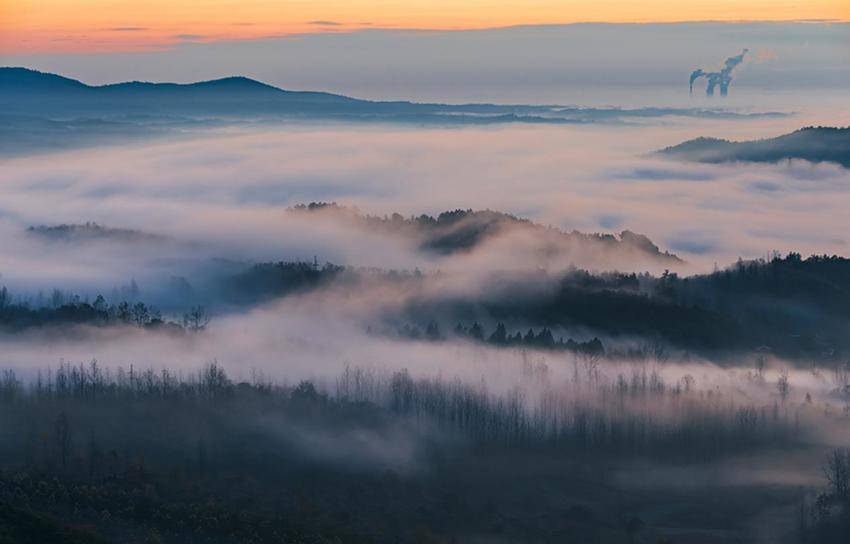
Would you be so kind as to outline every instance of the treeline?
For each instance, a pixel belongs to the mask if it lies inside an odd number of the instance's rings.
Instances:
[[[196,331],[204,329],[209,322],[209,318],[203,307],[197,305],[184,313],[179,321],[165,319],[159,310],[140,301],[133,302],[123,301],[111,304],[100,294],[92,301],[82,300],[78,295],[68,295],[56,289],[51,296],[48,304],[35,305],[25,300],[15,300],[7,288],[3,286],[0,290],[0,327],[13,331],[32,327],[68,325],[89,325],[93,326],[130,325],[143,328],[176,331]]]
[[[312,263],[304,262],[282,262],[260,263],[253,265],[246,270],[225,279],[223,287],[226,299],[235,302],[248,304],[265,301],[295,293],[317,288],[339,279],[347,268],[329,263],[320,266],[316,260]]]
[[[297,261],[285,261],[261,263],[254,264],[242,271],[225,278],[220,286],[222,298],[229,303],[242,304],[252,304],[265,302],[272,299],[319,289],[334,287],[355,288],[368,282],[395,283],[423,279],[423,274],[417,269],[413,271],[365,267],[342,266],[327,262],[321,266],[315,258],[313,262]]]
[[[216,362],[192,373],[64,364],[23,379],[10,371],[0,372],[0,515],[41,516],[91,528],[93,542],[345,542],[449,543],[469,534],[541,541],[624,541],[634,528],[620,520],[633,518],[610,493],[606,471],[644,459],[680,463],[716,460],[734,454],[785,451],[808,443],[807,425],[797,423],[808,409],[788,402],[760,405],[701,387],[691,376],[669,384],[647,364],[624,367],[611,379],[603,375],[595,359],[578,362],[570,382],[553,384],[545,364],[525,361],[519,387],[502,392],[454,379],[413,377],[408,371],[382,372],[349,367],[328,387],[308,380],[295,385],[278,384],[259,374],[234,382]],[[575,520],[563,504],[573,489],[583,509]],[[528,511],[517,504],[517,495],[538,497]],[[564,490],[556,494],[539,494],[545,484]]]
[[[804,259],[800,254],[792,252],[783,257],[777,254],[765,259],[739,262],[725,270],[717,271],[711,274],[681,278],[673,274],[664,275],[655,282],[655,296],[683,307],[700,307],[726,316],[737,325],[741,339],[753,347],[764,346],[781,355],[792,357],[807,357],[840,361],[845,360],[850,353],[850,342],[845,332],[850,324],[850,259],[833,255],[814,255]]]
[[[404,312],[404,318],[422,323],[432,319],[473,318],[479,321],[528,324],[551,329],[586,328],[613,338],[622,337],[664,342],[683,351],[691,351],[719,359],[758,349],[789,358],[803,358],[838,363],[850,356],[850,339],[845,332],[850,324],[850,259],[834,256],[814,256],[804,259],[797,253],[760,260],[741,261],[727,269],[683,278],[669,271],[657,277],[649,274],[593,273],[581,270],[570,270],[560,274],[538,272],[502,281],[498,286],[475,297],[458,297],[433,300],[422,298],[411,300]]]
[[[834,256],[814,256],[804,259],[797,253],[761,260],[741,262],[710,274],[682,277],[670,272],[655,276],[649,274],[595,273],[574,269],[562,273],[534,272],[502,278],[476,296],[413,296],[396,312],[381,317],[389,323],[420,323],[401,328],[400,335],[432,340],[445,334],[424,323],[473,323],[456,331],[458,335],[499,345],[526,345],[553,349],[596,350],[593,346],[554,337],[553,330],[585,329],[615,340],[663,342],[680,350],[719,359],[757,350],[771,352],[782,357],[838,363],[850,357],[850,339],[845,332],[850,324],[850,259]],[[394,282],[420,282],[427,278],[420,272],[346,267],[315,262],[258,263],[218,278],[203,299],[213,305],[249,305],[308,291],[334,288],[357,289]],[[103,296],[90,303],[57,291],[40,304],[13,299],[8,291],[0,292],[0,325],[11,328],[63,323],[132,324],[149,327],[198,326],[183,319],[165,320],[157,310],[139,300],[139,288],[132,282],[122,302],[107,304]],[[506,329],[502,332],[481,330],[481,323],[502,323]]]
[[[332,405],[307,382],[297,387],[277,386],[257,376],[249,383],[231,381],[215,362],[189,374],[127,368],[103,369],[94,361],[86,365],[63,364],[24,381],[10,371],[0,373],[0,516],[0,538],[8,534],[11,542],[139,542],[204,542],[304,543],[373,542],[363,524],[344,522],[360,514],[324,487],[317,492],[319,479],[337,474],[332,468],[316,476],[309,456],[300,452],[297,442],[290,442],[277,429],[288,429],[295,434],[308,425],[331,432],[345,420],[339,406]],[[368,430],[374,409],[349,407],[349,417],[364,422],[362,427]],[[264,417],[275,421],[275,428],[262,425]],[[74,530],[83,525],[88,531]],[[62,527],[55,520],[71,525]]]
[[[206,309],[207,304],[220,308],[258,304],[278,298],[333,286],[355,288],[359,283],[368,281],[395,282],[421,280],[422,274],[417,270],[412,271],[346,267],[328,263],[296,261],[290,262],[281,261],[236,266],[236,271],[228,270],[202,289],[203,295],[194,294],[191,283],[183,277],[171,279],[177,290],[169,303],[174,310],[188,305],[190,309],[175,317],[168,318],[156,307],[142,300],[145,295],[134,280],[119,289],[113,289],[110,298],[119,302],[110,303],[102,294],[91,300],[70,292],[55,289],[46,296],[40,291],[36,297],[15,296],[5,287],[0,288],[0,327],[15,329],[52,325],[84,324],[101,326],[118,325],[134,325],[153,329],[174,330],[202,330],[211,319]]]
[[[28,227],[27,232],[32,235],[37,235],[49,240],[62,241],[108,240],[123,243],[154,242],[163,242],[168,241],[165,237],[136,230],[110,227],[93,222],[87,222],[79,224],[37,225]]]
[[[850,260],[836,256],[812,256],[804,259],[797,253],[750,261],[740,261],[729,268],[702,275],[684,277],[668,272],[660,275],[608,272],[596,273],[575,269],[559,273],[536,272],[508,278],[476,297],[414,297],[399,315],[387,316],[392,320],[416,323],[475,322],[503,323],[507,327],[525,324],[535,330],[585,328],[610,336],[662,341],[680,349],[720,358],[756,349],[767,350],[779,356],[840,362],[850,356],[850,338],[844,332],[850,324]],[[364,280],[403,281],[422,279],[421,273],[375,269],[359,269],[300,262],[260,263],[226,281],[229,300],[248,303],[334,285],[351,287]],[[436,332],[410,325],[403,335],[430,339]],[[536,341],[539,346],[552,345],[544,330],[542,339]],[[517,343],[516,332],[505,336],[506,343]],[[491,333],[480,331],[486,341]]]
[[[802,444],[805,440],[798,423],[796,409],[774,403],[760,406],[747,402],[739,404],[712,391],[698,391],[693,376],[685,376],[675,384],[668,384],[658,373],[641,366],[608,380],[601,377],[598,359],[588,358],[578,365],[569,388],[556,389],[547,385],[548,371],[545,365],[526,363],[526,376],[544,387],[535,393],[518,389],[503,395],[490,393],[485,386],[427,378],[414,379],[406,370],[385,376],[362,369],[348,369],[337,381],[336,398],[350,401],[374,403],[400,415],[413,417],[426,423],[457,430],[476,443],[490,448],[497,447],[543,449],[615,457],[624,452],[633,457],[680,462],[704,461],[743,452]]]
[[[337,416],[350,409],[386,410],[395,416],[412,416],[423,423],[419,431],[430,434],[435,422],[439,428],[455,431],[481,444],[583,450],[614,455],[621,451],[664,458],[692,459],[719,456],[756,448],[787,446],[803,440],[796,406],[774,403],[758,406],[749,401],[743,403],[710,389],[701,391],[692,375],[670,384],[656,371],[639,364],[610,378],[603,377],[598,359],[590,358],[577,362],[572,380],[566,389],[551,386],[546,364],[525,362],[523,371],[533,388],[524,392],[519,388],[507,393],[491,393],[485,386],[438,378],[414,378],[405,370],[383,374],[360,368],[347,368],[328,393],[307,380],[294,387],[276,384],[260,375],[235,384],[215,362],[190,375],[133,368],[103,369],[94,361],[87,365],[63,363],[57,368],[40,371],[25,382],[9,369],[0,374],[0,400],[11,412],[39,411],[43,407],[108,405],[137,401],[160,406],[162,416],[178,405],[187,410],[234,409],[244,402],[256,409],[271,402],[281,408],[315,404],[314,411],[324,406]],[[72,453],[59,452],[64,464]]]
[[[444,334],[436,321],[432,320],[422,329],[417,325],[405,324],[397,330],[397,335],[402,338],[414,340],[443,341],[450,338],[465,339],[488,344],[495,347],[531,348],[549,350],[562,350],[594,356],[603,356],[605,352],[604,344],[597,338],[585,341],[577,341],[571,338],[564,339],[561,335],[556,339],[551,330],[545,327],[536,332],[533,328],[529,328],[524,334],[520,331],[510,334],[503,322],[498,323],[492,333],[488,333],[480,323],[474,322],[468,327],[459,322],[449,335]]]
[[[381,216],[363,215],[355,208],[349,208],[333,202],[312,202],[295,206],[289,209],[296,212],[331,212],[354,221],[363,222],[370,226],[396,232],[405,232],[412,237],[420,239],[420,247],[425,250],[445,254],[471,250],[488,237],[513,229],[522,229],[529,232],[534,236],[566,244],[586,244],[599,250],[610,249],[619,246],[628,246],[660,261],[674,264],[682,262],[677,256],[662,251],[646,236],[626,230],[617,235],[601,233],[584,233],[575,230],[568,232],[549,226],[545,226],[511,214],[492,210],[457,209],[445,211],[435,216],[424,214],[405,217],[397,213]]]
[[[733,316],[696,305],[683,305],[654,294],[656,280],[648,275],[613,275],[594,278],[582,271],[541,277],[517,278],[504,282],[498,287],[475,297],[433,299],[417,298],[411,299],[403,311],[403,317],[412,321],[427,322],[433,319],[450,319],[458,317],[473,317],[480,321],[519,323],[547,329],[588,329],[607,336],[651,340],[659,339],[681,349],[713,354],[734,353],[762,345],[761,339],[751,338]]]
[[[850,317],[850,289],[850,259],[833,255],[813,255],[805,259],[798,253],[792,252],[783,257],[777,254],[769,258],[748,261],[740,260],[729,268],[708,274],[682,278],[674,274],[666,274],[656,281],[656,294],[684,303],[698,303],[725,309],[730,297],[750,299],[768,297],[810,304],[824,313]]]

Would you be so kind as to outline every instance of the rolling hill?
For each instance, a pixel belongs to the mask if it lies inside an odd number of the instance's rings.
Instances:
[[[742,161],[747,162],[774,163],[786,160],[799,159],[814,162],[831,162],[839,164],[846,168],[850,168],[850,127],[841,128],[829,127],[805,127],[794,132],[777,137],[760,140],[737,142],[713,138],[698,138],[661,150],[662,154],[688,160],[709,163],[716,163]]]

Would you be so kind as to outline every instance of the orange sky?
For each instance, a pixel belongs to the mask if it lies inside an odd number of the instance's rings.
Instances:
[[[228,39],[247,39],[310,32],[330,32],[372,27],[445,29],[493,27],[522,24],[565,23],[585,21],[629,22],[715,20],[778,20],[829,19],[850,20],[850,0],[443,0],[0,0],[0,53],[11,54],[45,52],[81,52],[147,50],[166,47],[185,40],[208,41]]]

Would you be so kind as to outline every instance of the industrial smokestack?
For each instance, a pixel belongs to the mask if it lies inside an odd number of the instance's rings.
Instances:
[[[706,88],[706,96],[713,96],[715,88],[720,81],[721,74],[718,72],[707,73],[706,76],[708,81]]]
[[[690,77],[689,86],[689,94],[693,94],[693,87],[696,80],[700,77],[704,76],[705,72],[701,69],[696,69],[698,70],[693,71]]]
[[[743,61],[744,57],[748,51],[745,47],[739,55],[726,59],[724,68],[722,71],[723,73],[730,74],[733,69]]]

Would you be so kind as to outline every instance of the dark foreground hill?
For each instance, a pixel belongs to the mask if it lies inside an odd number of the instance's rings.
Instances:
[[[806,127],[792,133],[773,138],[752,141],[736,142],[713,138],[698,138],[661,150],[662,154],[694,161],[714,163],[741,161],[773,163],[793,159],[799,159],[814,162],[833,162],[850,169],[850,127],[841,128],[829,127]]]
[[[261,379],[234,381],[214,362],[189,376],[167,369],[101,368],[95,360],[89,365],[62,365],[35,382],[21,381],[13,370],[0,369],[0,543],[244,544],[446,544],[462,542],[592,542],[618,544],[645,542],[743,542],[747,525],[769,507],[800,507],[799,484],[765,485],[751,479],[732,486],[708,479],[698,486],[651,481],[640,484],[610,476],[665,462],[675,467],[711,468],[737,454],[769,458],[773,452],[799,450],[815,437],[811,425],[793,423],[810,409],[790,406],[768,418],[769,408],[747,399],[715,402],[692,377],[685,388],[637,366],[634,380],[622,375],[616,389],[580,374],[575,383],[552,382],[551,393],[526,405],[521,395],[492,393],[474,383],[417,377],[404,370],[385,374],[349,366],[327,391],[307,380],[293,387]],[[549,372],[538,366],[534,383],[550,384]],[[657,405],[683,417],[645,411]],[[723,521],[723,538],[717,538],[716,518]],[[819,543],[847,542],[818,535]],[[620,408],[607,409],[602,399]]]

